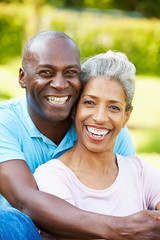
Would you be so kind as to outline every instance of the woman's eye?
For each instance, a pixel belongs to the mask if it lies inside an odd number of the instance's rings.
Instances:
[[[84,100],[84,104],[89,105],[94,105],[94,102],[90,100],[86,100],[85,102]]]
[[[113,106],[115,105],[111,106],[110,105],[109,109],[115,112],[119,112],[120,110],[121,109],[117,106]]]

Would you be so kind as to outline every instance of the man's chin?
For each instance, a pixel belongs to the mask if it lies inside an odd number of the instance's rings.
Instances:
[[[49,116],[48,119],[49,121],[54,122],[58,122],[65,121],[66,119],[66,121],[70,119],[71,119],[69,112],[68,114],[65,114],[55,113],[54,116]]]

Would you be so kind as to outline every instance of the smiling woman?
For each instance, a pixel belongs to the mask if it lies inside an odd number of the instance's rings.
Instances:
[[[101,76],[97,76],[89,80],[85,86],[84,90],[82,93],[78,106],[75,120],[76,130],[78,137],[77,148],[80,147],[79,151],[81,151],[81,146],[85,146],[88,150],[92,152],[101,153],[108,150],[113,151],[117,135],[118,135],[121,129],[127,121],[129,119],[130,111],[126,111],[126,97],[122,86],[115,80],[106,80],[106,78]]]
[[[129,119],[132,109],[132,102],[135,86],[135,67],[123,53],[109,51],[105,54],[101,54],[87,60],[82,67],[82,72],[83,90],[74,115],[76,131],[78,138],[76,145],[58,159],[52,160],[38,168],[34,175],[40,190],[48,192],[64,199],[74,205],[85,210],[115,216],[126,216],[142,210],[160,210],[160,171],[146,163],[135,155],[129,157],[125,157],[114,153],[114,149],[117,137],[119,133]]]

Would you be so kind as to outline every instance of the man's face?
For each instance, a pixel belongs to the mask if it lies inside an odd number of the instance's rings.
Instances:
[[[28,104],[28,108],[31,116],[35,121],[39,121],[41,117],[48,121],[59,121],[64,120],[68,117],[73,106],[78,98],[81,87],[80,78],[80,57],[75,48],[75,45],[70,41],[62,38],[60,39],[50,38],[35,45],[33,50],[29,58],[29,64],[25,67],[23,79],[23,86],[26,90]]]

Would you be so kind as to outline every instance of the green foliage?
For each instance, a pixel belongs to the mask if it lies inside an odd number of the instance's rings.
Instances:
[[[105,14],[83,12],[81,13],[77,13],[68,11],[62,12],[58,12],[54,11],[54,18],[51,23],[50,27],[58,29],[70,35],[77,43],[80,48],[82,59],[102,52],[105,52],[110,49],[125,52],[129,58],[136,66],[138,74],[160,74],[160,66],[159,62],[160,56],[160,20],[136,19],[132,19],[127,17],[119,18],[112,17]],[[72,18],[68,17],[72,14]]]
[[[136,79],[136,87],[135,94],[133,102],[133,109],[130,120],[129,119],[128,125],[129,127],[133,128],[144,129],[142,128],[149,129],[158,129],[156,130],[160,132],[160,110],[159,112],[160,106],[160,81],[156,77],[146,76],[137,76]]]
[[[23,14],[22,16],[21,11],[23,9],[16,7],[19,5],[13,5],[9,8],[6,8],[6,5],[1,5],[0,8],[0,29],[1,33],[0,44],[0,53],[1,51],[0,63],[6,63],[8,60],[21,54],[22,44],[23,35],[24,21]]]
[[[112,2],[112,0],[98,0],[100,1],[94,0],[85,0],[84,3],[85,7],[95,8],[104,9],[108,9],[113,7],[114,9]]]
[[[152,152],[159,153],[160,155],[160,150],[159,146],[160,140],[160,133],[159,129],[135,129],[131,130],[130,128],[130,132],[136,149],[137,154],[142,153],[154,153]]]
[[[137,11],[147,17],[155,17],[159,18],[160,16],[160,0],[138,0],[140,1],[134,0],[88,0],[53,0],[48,0],[47,2],[55,6],[60,7],[73,7],[80,8],[78,7],[89,8],[94,8],[103,10],[106,9],[119,9],[125,11]],[[13,0],[15,1],[17,0]]]
[[[11,96],[10,95],[6,93],[0,92],[0,101],[6,100],[11,98]]]
[[[40,14],[34,16],[34,11],[29,10],[25,4],[15,3],[2,6],[0,9],[0,26],[1,30],[0,47],[1,56],[0,63],[4,63],[13,57],[20,56],[24,41],[34,35],[35,29],[39,32],[48,29],[57,29],[64,32],[73,38],[77,43],[80,48],[82,59],[102,52],[105,52],[110,49],[125,52],[129,58],[136,66],[138,74],[156,74],[160,75],[160,66],[159,62],[160,56],[160,20],[136,19],[125,17],[114,17],[98,12],[84,11],[80,12],[68,10],[60,10],[44,4],[36,14]],[[110,5],[109,0],[100,0]],[[32,15],[29,20],[29,13]]]
[[[128,11],[138,11],[142,13],[146,16],[151,17],[160,17],[160,0],[138,0],[140,1],[134,0],[116,0],[112,0],[112,3],[114,7],[120,9]]]

